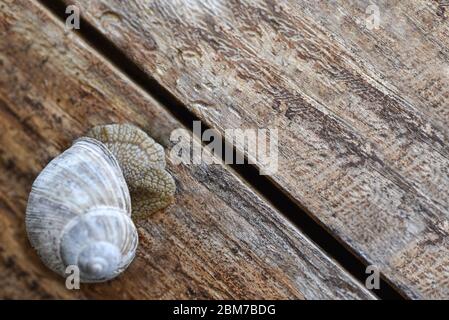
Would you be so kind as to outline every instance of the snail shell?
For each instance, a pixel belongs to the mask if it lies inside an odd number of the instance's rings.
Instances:
[[[130,124],[112,124],[94,127],[87,135],[105,144],[118,160],[131,193],[133,211],[137,216],[149,215],[165,207],[172,202],[176,188],[175,183],[172,177],[165,169],[166,164],[165,159],[165,155],[163,147],[157,143],[142,130]]]
[[[49,163],[33,184],[26,212],[26,226],[29,239],[43,261],[48,267],[64,277],[67,266],[76,265],[80,269],[80,282],[101,282],[114,278],[124,270],[134,258],[138,242],[137,231],[131,219],[131,204],[129,191],[120,167],[114,155],[100,142],[90,138],[83,138],[76,141],[73,146]]]

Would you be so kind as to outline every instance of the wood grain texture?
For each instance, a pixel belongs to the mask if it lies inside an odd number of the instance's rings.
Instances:
[[[271,177],[278,185],[368,263],[377,265],[385,276],[406,295],[412,298],[449,298],[449,237],[449,140],[447,103],[449,96],[449,37],[448,14],[442,1],[376,1],[380,14],[380,29],[369,30],[366,25],[368,0],[348,1],[249,0],[243,1],[174,1],[65,0],[79,6],[85,18],[112,41],[149,75],[155,78],[207,124],[221,131],[230,128],[279,128],[280,154],[278,172]]]
[[[35,2],[22,0],[10,1],[0,0],[0,293],[0,298],[82,298],[183,299],[228,298],[370,299],[374,297],[330,259],[231,172],[218,165],[177,166],[169,161],[168,169],[176,179],[177,191],[175,203],[165,210],[157,213],[149,219],[136,221],[140,242],[136,258],[127,271],[117,279],[104,284],[84,285],[78,292],[65,289],[64,280],[45,268],[29,245],[25,234],[24,219],[27,197],[34,179],[48,162],[94,125],[116,122],[131,122],[143,128],[166,148],[171,148],[170,133],[181,125],[146,93],[142,91],[104,60],[73,33],[64,31],[63,24]]]

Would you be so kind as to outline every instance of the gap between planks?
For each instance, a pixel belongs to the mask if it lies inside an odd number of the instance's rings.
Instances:
[[[0,209],[7,211],[0,215],[2,228],[0,254],[1,282],[6,291],[0,290],[3,297],[38,295],[42,297],[69,297],[76,292],[66,290],[59,278],[43,266],[23,235],[23,219],[29,187],[41,168],[87,130],[97,124],[115,122],[133,122],[144,128],[159,142],[167,147],[171,144],[166,138],[173,130],[182,126],[173,116],[150,96],[136,86],[77,35],[64,32],[63,26],[53,14],[39,4],[16,0],[13,5],[0,13],[0,32],[6,41],[0,42],[0,61],[6,72],[0,74],[0,109],[3,132],[0,136],[0,166],[4,168],[0,177]],[[177,180],[178,192],[176,204],[157,214],[153,219],[136,221],[142,234],[138,255],[128,272],[112,282],[90,286],[77,292],[86,298],[216,298],[342,298],[374,298],[372,294],[282,217],[277,211],[231,172],[222,166],[178,166],[168,161],[169,169]]]
[[[410,298],[425,299],[434,298],[443,299],[449,296],[447,278],[449,222],[448,218],[449,199],[446,191],[449,187],[449,133],[445,125],[449,118],[445,102],[449,97],[448,87],[449,81],[445,66],[449,66],[449,28],[435,1],[409,1],[405,7],[401,0],[377,1],[382,17],[382,27],[373,31],[356,21],[365,16],[366,0],[323,1],[312,4],[304,0],[241,0],[225,3],[218,1],[181,1],[176,4],[160,0],[123,2],[115,0],[60,0],[67,4],[75,4],[83,12],[84,18],[119,48],[140,68],[160,83],[202,120],[222,133],[229,128],[278,128],[280,136],[279,153],[279,170],[271,176],[291,197],[304,206],[338,238],[368,262],[377,266],[391,282]],[[264,168],[264,161],[258,161],[257,166]]]
[[[363,284],[367,276],[365,272],[368,263],[351,248],[335,237],[329,229],[320,222],[296,200],[292,198],[275,182],[266,176],[260,175],[257,167],[249,163],[245,155],[245,164],[239,165],[232,164],[228,166],[250,185],[254,189],[262,195],[297,228],[314,242],[322,250],[338,263],[353,276]],[[92,46],[96,51],[125,75],[128,79],[150,95],[165,108],[180,122],[192,132],[193,121],[201,122],[201,134],[206,130],[211,128],[201,120],[168,90],[141,69],[120,49],[116,46],[99,31],[81,16],[82,29],[73,31]],[[407,299],[406,295],[381,274],[380,289],[372,291],[381,299]],[[61,0],[37,0],[62,21],[66,18],[65,10],[66,6]],[[222,150],[231,150],[234,154],[239,152],[235,147],[224,141]]]

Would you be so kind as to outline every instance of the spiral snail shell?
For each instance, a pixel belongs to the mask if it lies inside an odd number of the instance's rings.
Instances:
[[[175,190],[174,181],[164,169],[165,164],[163,149],[141,130],[129,125],[114,125],[102,127],[120,131],[117,135],[112,137],[107,144],[89,137],[78,139],[70,148],[50,162],[33,183],[26,211],[26,228],[31,245],[35,248],[45,265],[64,277],[68,266],[78,266],[81,282],[102,282],[112,279],[125,270],[134,258],[138,243],[138,234],[131,218],[133,194],[128,191],[127,180],[137,192],[138,208],[144,210],[147,215],[168,205],[172,198]],[[143,141],[128,140],[134,136],[133,132],[137,132]],[[145,146],[152,145],[147,149],[141,150],[139,142]],[[157,152],[157,158],[147,156]],[[121,143],[113,144],[114,138]],[[128,175],[125,181],[124,171]],[[137,158],[140,162],[133,164]],[[157,165],[152,163],[157,159]]]

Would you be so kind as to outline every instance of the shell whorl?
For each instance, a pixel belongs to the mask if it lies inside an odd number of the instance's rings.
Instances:
[[[93,209],[89,212],[74,219],[65,227],[60,243],[61,259],[65,265],[78,265],[81,277],[85,282],[95,282],[108,280],[113,278],[123,271],[133,259],[137,245],[137,237],[134,225],[130,218],[121,211],[111,207],[98,207]]]
[[[33,184],[28,203],[26,215],[26,228],[31,243],[47,266],[64,277],[67,266],[76,264],[80,271],[81,282],[95,282],[104,281],[115,277],[127,267],[134,257],[138,241],[137,231],[131,219],[131,205],[129,192],[120,167],[114,156],[101,142],[88,138],[83,138],[76,141],[74,145],[49,163]]]
[[[165,155],[163,147],[156,142],[143,131],[135,126],[127,124],[113,124],[95,127],[86,135],[104,143],[117,159],[123,171],[125,178],[130,190],[132,199],[133,213],[141,216],[151,214],[166,207],[172,202],[176,188],[174,180],[171,176],[165,169]]]

